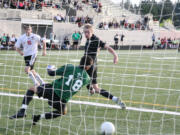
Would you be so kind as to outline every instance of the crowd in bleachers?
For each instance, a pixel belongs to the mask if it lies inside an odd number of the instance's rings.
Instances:
[[[0,0],[0,6],[1,8],[5,8],[20,9],[32,10],[35,9],[41,9],[43,7],[49,7],[60,8],[60,4],[58,2],[57,4],[53,3],[53,0]]]
[[[180,40],[179,40],[175,38],[169,38],[163,37],[165,38],[158,38],[157,40],[153,40],[153,47],[156,48],[166,49],[167,48],[173,48],[171,49],[175,48],[178,48],[180,44]]]
[[[13,33],[11,37],[9,34],[4,33],[1,37],[0,35],[0,48],[13,49],[14,49],[15,44],[17,40],[16,35],[15,37],[15,33],[14,35]]]
[[[99,29],[106,29],[104,30],[113,29],[117,29],[122,28],[130,30],[150,30],[148,23],[149,19],[148,21],[148,18],[144,18],[142,21],[138,20],[136,22],[132,23],[133,22],[129,22],[127,21],[129,20],[125,19],[118,21],[115,19],[111,20],[113,21],[105,22],[101,22],[98,26]]]
[[[93,24],[93,18],[91,18],[88,16],[84,17],[72,17],[70,18],[70,22],[72,22],[78,24],[78,27],[80,27],[84,25],[85,24],[90,23],[88,24]]]
[[[77,16],[70,16],[69,21],[70,23],[74,23],[79,25],[77,26],[80,27],[84,25],[85,24],[90,23],[88,24],[93,24],[93,18],[92,18],[88,16],[84,17],[84,16],[79,17]],[[60,22],[65,22],[65,17],[61,14],[57,14],[54,18],[55,21]]]

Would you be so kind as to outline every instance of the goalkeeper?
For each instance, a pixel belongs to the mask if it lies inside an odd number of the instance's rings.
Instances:
[[[21,118],[25,117],[26,115],[26,110],[33,97],[34,93],[36,93],[40,99],[40,97],[42,97],[46,99],[48,99],[48,104],[52,106],[56,111],[46,113],[39,115],[33,115],[33,124],[35,125],[41,118],[50,119],[58,117],[66,114],[66,104],[74,94],[75,94],[85,85],[89,84],[90,80],[89,76],[86,71],[90,68],[93,63],[93,62],[92,58],[88,56],[85,56],[81,58],[79,66],[75,66],[70,64],[65,65],[56,70],[55,68],[52,68],[52,66],[48,66],[47,69],[49,75],[52,76],[58,75],[64,77],[57,79],[50,84],[46,84],[37,86],[38,87],[35,86],[29,89],[24,97],[21,109],[14,115],[10,117],[10,119]]]

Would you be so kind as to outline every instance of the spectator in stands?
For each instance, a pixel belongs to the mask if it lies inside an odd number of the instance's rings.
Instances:
[[[123,46],[123,43],[125,35],[123,34],[121,34],[121,43]]]
[[[46,35],[45,33],[43,37],[41,37],[40,41],[40,45],[39,43],[38,47],[40,49],[44,48],[43,47],[43,43],[44,45],[45,43],[47,48],[46,40]]]
[[[60,14],[57,14],[57,16],[55,16],[55,20],[59,22],[65,22],[65,21],[64,17]]]
[[[68,4],[71,4],[71,0],[68,0]]]
[[[117,33],[114,37],[114,43],[115,41],[114,48],[114,49],[118,49],[119,36]]]
[[[73,44],[73,48],[77,50],[78,48],[79,42],[81,37],[79,33],[75,31],[72,36]]]
[[[103,29],[103,22],[101,22],[98,27],[99,29]]]
[[[165,37],[161,39],[161,48],[166,48],[167,44],[167,42],[166,37]]]
[[[24,1],[18,1],[18,8],[21,9],[25,9]]]
[[[15,34],[12,34],[12,37],[10,38],[9,47],[13,49],[14,49],[15,44],[17,40],[17,37],[16,39]]]
[[[56,37],[56,36],[53,31],[52,33],[51,31],[50,36],[50,48],[51,48],[53,44],[54,46],[54,41]]]
[[[155,43],[155,46],[153,47],[157,48],[161,48],[161,39],[159,37]]]
[[[154,33],[153,32],[152,39],[152,47],[153,49],[155,44],[155,40],[156,38]]]
[[[70,49],[70,42],[68,38],[68,36],[65,36],[63,44],[62,49]]]
[[[105,30],[109,30],[109,27],[107,23],[104,23],[104,28]]]
[[[10,38],[9,34],[7,34],[6,39],[6,46],[9,46],[10,40]]]
[[[10,3],[10,8],[16,9],[17,7],[17,2],[13,0],[11,0]]]
[[[5,32],[1,38],[1,44],[3,47],[7,47],[6,40],[6,35]]]

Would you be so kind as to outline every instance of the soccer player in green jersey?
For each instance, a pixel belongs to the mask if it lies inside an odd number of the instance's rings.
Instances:
[[[51,66],[47,66],[48,75],[53,76],[57,75],[62,76],[61,78],[57,79],[50,84],[45,84],[37,86],[35,86],[29,89],[24,97],[21,109],[14,115],[10,117],[10,119],[21,118],[25,117],[26,115],[26,110],[33,97],[34,93],[36,93],[40,99],[40,97],[42,97],[46,99],[48,99],[48,104],[52,106],[56,111],[51,112],[33,116],[33,124],[35,125],[41,118],[50,119],[58,117],[66,114],[66,105],[73,95],[77,93],[83,86],[89,84],[90,80],[89,76],[86,71],[87,70],[92,66],[93,62],[92,58],[88,56],[85,56],[81,58],[80,64],[79,66],[75,66],[70,64],[65,65],[56,70],[56,69]]]

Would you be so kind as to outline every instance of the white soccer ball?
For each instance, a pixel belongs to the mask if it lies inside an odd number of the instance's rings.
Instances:
[[[104,135],[113,135],[115,131],[115,127],[114,127],[113,123],[109,122],[103,122],[101,125],[101,134]]]
[[[47,70],[56,70],[56,67],[53,65],[48,65],[47,68]]]

